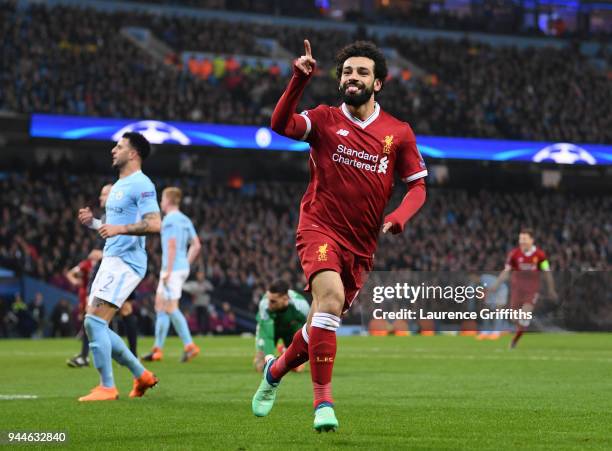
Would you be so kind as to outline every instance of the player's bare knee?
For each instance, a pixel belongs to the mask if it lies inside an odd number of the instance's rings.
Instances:
[[[307,333],[310,333],[310,327],[314,313],[314,312],[318,311],[318,307],[317,302],[315,298],[313,298],[311,305],[311,307],[308,314],[306,322]]]
[[[311,310],[315,312],[327,313],[340,316],[345,300],[344,289],[342,280],[338,272],[330,270],[326,270],[315,275],[312,280],[313,306]],[[316,303],[316,308],[314,307]]]
[[[165,310],[167,314],[171,314],[176,310],[178,309],[178,300],[170,300],[172,301],[167,301],[165,305]]]
[[[113,317],[117,310],[117,307],[104,300],[95,297],[91,303],[87,308],[87,314],[93,315],[103,319],[109,322]]]
[[[340,316],[344,302],[344,293],[334,287],[329,287],[317,293],[317,312],[333,314],[333,315]]]
[[[161,312],[165,310],[164,299],[158,293],[155,298],[155,310],[157,313]]]

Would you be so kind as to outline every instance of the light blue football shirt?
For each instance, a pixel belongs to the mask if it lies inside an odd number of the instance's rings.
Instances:
[[[144,215],[159,211],[155,187],[151,180],[140,170],[128,176],[120,179],[112,186],[106,204],[106,223],[114,225],[125,225],[139,222]],[[118,235],[106,240],[103,255],[119,257],[135,271],[140,277],[144,277],[146,273],[147,259],[144,236]]]
[[[170,213],[165,216],[162,222],[161,231],[162,255],[162,270],[166,270],[168,262],[168,244],[170,239],[173,238],[176,240],[176,252],[172,268],[173,271],[189,269],[189,263],[187,258],[188,248],[190,243],[196,235],[196,232],[192,222],[185,214],[177,210]]]

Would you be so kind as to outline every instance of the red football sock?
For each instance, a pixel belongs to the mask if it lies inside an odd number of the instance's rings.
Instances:
[[[518,326],[517,330],[514,336],[512,341],[513,345],[517,345],[516,344],[524,333],[524,329],[520,326]]]
[[[330,330],[314,326],[310,329],[309,352],[311,372],[311,378],[313,383],[314,399],[314,408],[324,402],[333,403],[333,399],[331,393],[331,384],[333,368],[337,347],[335,330]]]
[[[279,380],[292,369],[297,367],[309,360],[308,344],[303,335],[303,330],[301,329],[294,334],[291,344],[281,356],[274,362],[270,368],[270,374],[274,380]]]

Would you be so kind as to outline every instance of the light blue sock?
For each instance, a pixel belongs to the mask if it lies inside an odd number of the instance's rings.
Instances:
[[[108,333],[112,347],[112,358],[116,360],[120,364],[129,368],[134,377],[137,378],[141,376],[145,369],[136,356],[134,356],[121,337],[109,328],[109,333]]]
[[[114,381],[111,356],[112,352],[111,340],[109,334],[110,330],[106,321],[94,315],[86,314],[84,322],[85,330],[89,339],[89,345],[93,357],[94,365],[100,374],[101,384],[105,387],[115,387]]]
[[[154,346],[160,349],[164,347],[165,340],[168,334],[170,323],[170,319],[168,315],[165,311],[157,312],[155,327],[155,342]]]
[[[182,312],[177,308],[170,314],[170,318],[172,322],[174,328],[176,332],[179,336],[183,342],[185,346],[193,343],[192,337],[190,332],[188,326],[187,322]]]

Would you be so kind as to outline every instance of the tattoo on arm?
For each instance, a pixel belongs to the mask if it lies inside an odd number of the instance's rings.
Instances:
[[[104,306],[107,302],[96,297],[95,296],[92,302],[92,305],[95,307],[99,307]]]
[[[152,223],[159,223],[160,219],[160,215],[157,211],[153,213],[149,213],[145,215],[140,222],[134,224],[130,224],[126,226],[128,235],[143,235],[151,233],[154,233],[158,230],[152,230]]]

